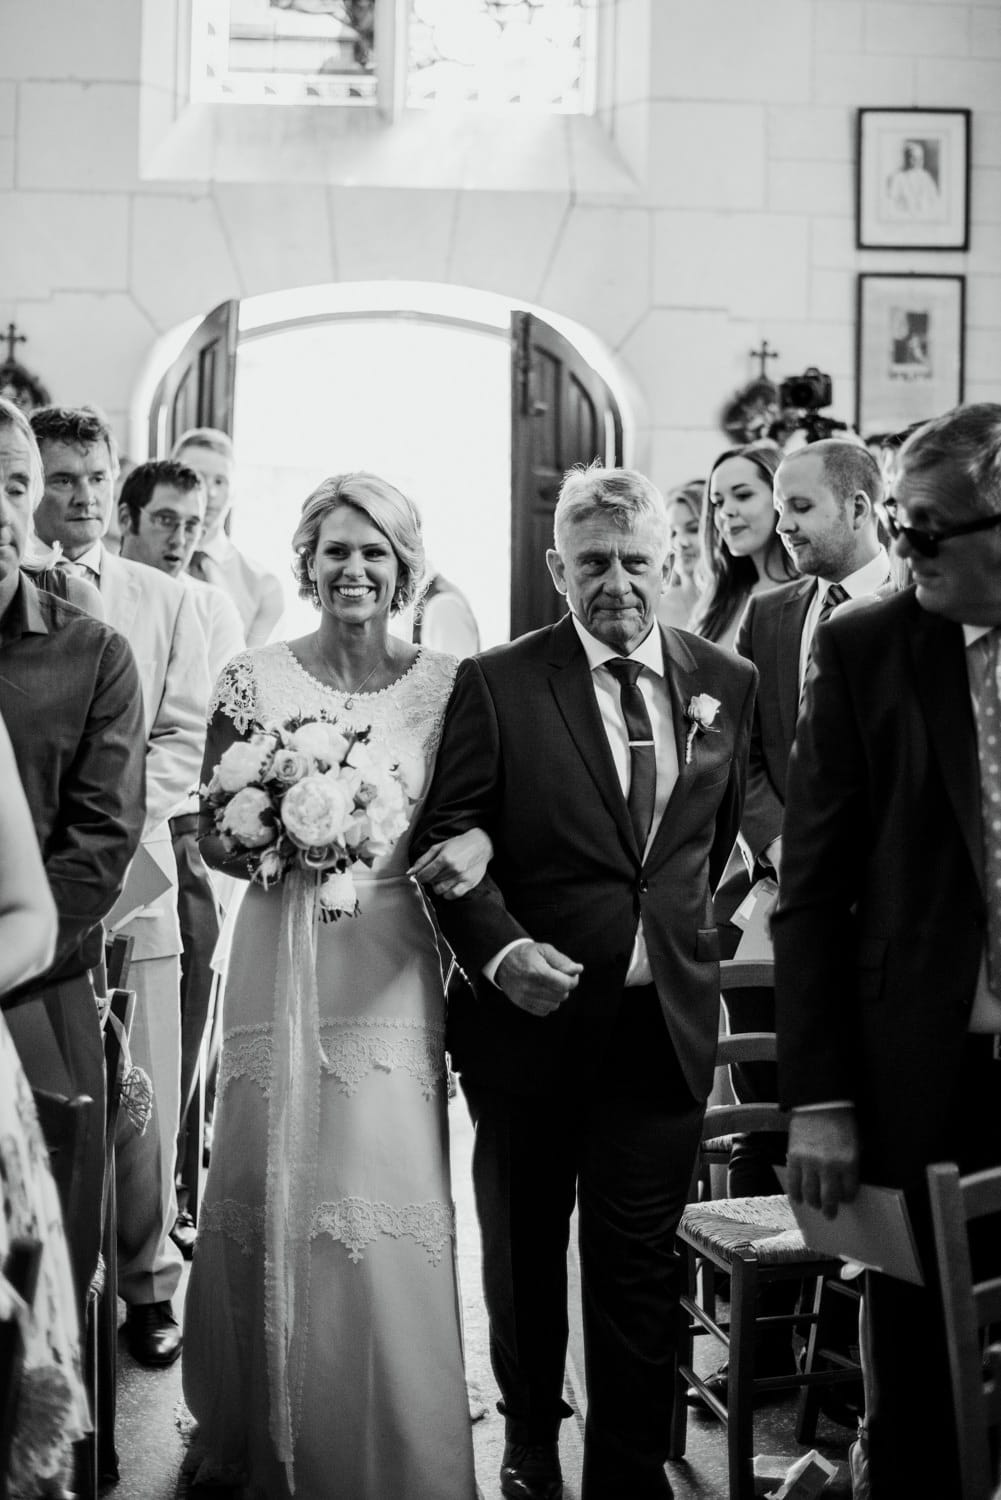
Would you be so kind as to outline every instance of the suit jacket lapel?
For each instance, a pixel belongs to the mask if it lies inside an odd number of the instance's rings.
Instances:
[[[777,636],[776,641],[778,676],[779,707],[783,732],[787,745],[791,747],[795,734],[800,702],[799,660],[803,629],[817,582],[812,578],[803,580],[799,591],[791,591],[784,601],[777,622]]]
[[[646,862],[649,866],[661,855],[664,844],[676,829],[678,804],[684,799],[688,787],[697,770],[697,743],[693,743],[693,754],[690,763],[685,765],[685,748],[691,725],[685,714],[685,709],[691,698],[699,689],[696,677],[696,662],[680,634],[661,627],[666,682],[671,701],[678,766],[678,776],[647,854]]]
[[[131,568],[126,567],[106,549],[102,549],[100,591],[106,602],[108,623],[129,639],[141,598],[141,588],[137,577]]]
[[[929,614],[914,603],[914,623],[908,639],[917,692],[928,729],[930,741],[939,762],[947,792],[981,884],[984,878],[979,765],[962,627]]]
[[[549,660],[555,669],[551,678],[552,691],[570,734],[604,803],[615,821],[626,847],[638,858],[634,833],[598,707],[587,659],[569,615],[553,628]]]

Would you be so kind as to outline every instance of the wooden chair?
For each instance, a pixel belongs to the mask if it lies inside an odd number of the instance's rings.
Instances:
[[[810,1329],[816,1324],[822,1283],[840,1272],[840,1261],[807,1250],[784,1193],[759,1197],[692,1202],[684,1210],[676,1238],[684,1266],[680,1314],[679,1361],[669,1457],[683,1458],[687,1439],[686,1387],[694,1385],[711,1411],[726,1424],[730,1500],[751,1500],[755,1490],[752,1472],[754,1393],[830,1385],[859,1378],[859,1366],[815,1368],[808,1362],[804,1371],[781,1376],[755,1377],[755,1327],[782,1325]],[[755,1130],[787,1132],[789,1122],[776,1103],[717,1105],[706,1111],[703,1140],[712,1141],[724,1135]],[[714,1335],[728,1351],[728,1385],[725,1405],[709,1390],[693,1368],[693,1338],[706,1333]],[[759,1318],[758,1299],[761,1288],[779,1280],[813,1280],[815,1294],[811,1310]],[[720,1038],[717,1067],[736,1062],[775,1061],[775,1033],[747,1033]],[[716,1275],[722,1272],[730,1275],[730,1318],[721,1322],[716,1305]],[[812,1430],[797,1433],[804,1445],[812,1441]]]
[[[0,1500],[7,1500],[8,1488],[7,1478],[16,1419],[24,1354],[23,1338],[18,1318],[15,1314],[9,1319],[0,1320]],[[29,1306],[33,1305],[41,1261],[42,1244],[29,1238],[12,1242],[3,1267],[3,1275],[13,1291]]]
[[[83,1254],[75,1233],[75,1227],[83,1222],[85,1206],[96,1201],[101,1189],[100,1178],[88,1182],[85,1172],[90,1131],[96,1128],[94,1101],[87,1094],[70,1098],[37,1088],[32,1090],[40,1127],[49,1155],[50,1164],[62,1211],[64,1228],[75,1282],[79,1290],[82,1305],[92,1268],[83,1263]]]
[[[976,1280],[971,1263],[969,1225],[996,1216],[996,1228],[1001,1234],[1001,1166],[962,1177],[955,1163],[939,1163],[927,1168],[938,1276],[942,1300],[964,1500],[990,1500],[999,1478],[995,1460],[1001,1437],[1001,1345],[993,1345],[986,1360],[984,1349],[993,1329],[1001,1329],[1001,1267],[992,1267],[998,1273]]]

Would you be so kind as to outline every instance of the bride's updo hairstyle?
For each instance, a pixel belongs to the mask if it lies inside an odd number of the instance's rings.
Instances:
[[[326,478],[304,502],[299,523],[292,539],[295,558],[293,569],[300,597],[310,601],[314,594],[314,585],[308,574],[308,563],[314,558],[323,521],[337,508],[347,506],[359,512],[390,542],[398,563],[399,574],[390,612],[397,613],[415,600],[425,583],[426,562],[420,517],[414,504],[390,483],[367,471],[356,471]]]

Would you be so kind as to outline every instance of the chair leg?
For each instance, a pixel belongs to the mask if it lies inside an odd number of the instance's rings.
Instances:
[[[678,1326],[674,1397],[671,1422],[669,1458],[673,1460],[683,1459],[686,1450],[688,1410],[686,1396],[688,1380],[679,1372],[682,1365],[691,1367],[693,1360],[694,1340],[691,1317],[680,1303],[677,1310]],[[682,1256],[683,1286],[684,1294],[691,1299],[695,1297],[697,1277],[697,1260],[696,1253],[692,1246],[679,1242],[677,1253]]]
[[[753,1500],[754,1486],[752,1467],[753,1450],[755,1326],[758,1294],[757,1259],[738,1252],[734,1257],[731,1274],[730,1338],[727,1399],[728,1407],[727,1435],[730,1500]]]
[[[817,1351],[825,1345],[829,1317],[825,1278],[817,1278],[815,1283],[812,1309],[814,1320],[810,1326],[803,1364],[803,1374],[814,1373]],[[796,1438],[798,1443],[809,1446],[814,1440],[820,1409],[821,1389],[820,1385],[807,1385],[801,1390],[797,1417]]]

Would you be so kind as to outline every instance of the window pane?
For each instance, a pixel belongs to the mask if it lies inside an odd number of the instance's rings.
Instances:
[[[412,105],[516,105],[553,111],[582,112],[591,109],[590,82],[596,0],[410,0],[408,102]]]
[[[193,44],[192,93],[196,98],[242,102],[372,104],[376,95],[374,46],[375,0],[194,0],[192,24]]]

